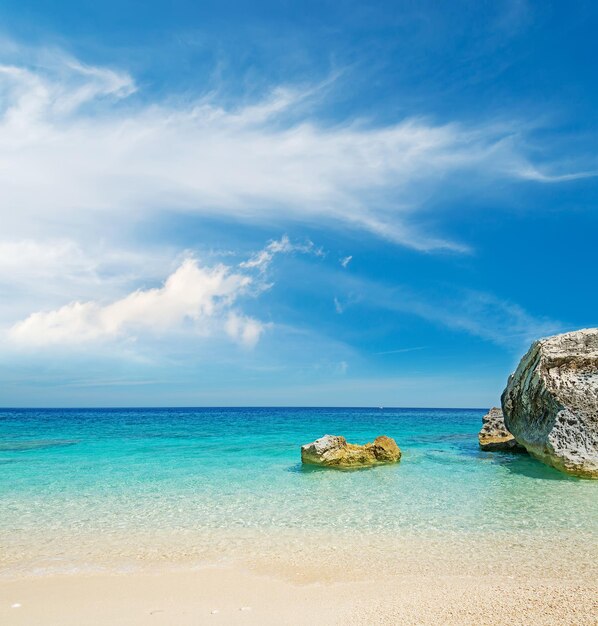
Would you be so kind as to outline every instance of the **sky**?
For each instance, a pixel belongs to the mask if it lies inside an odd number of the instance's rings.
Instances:
[[[534,339],[598,324],[597,256],[598,232],[598,4],[581,0],[577,3],[500,0],[493,2],[359,1],[165,1],[4,0],[0,6],[0,407],[163,406],[335,406],[486,407],[498,404],[508,376]]]

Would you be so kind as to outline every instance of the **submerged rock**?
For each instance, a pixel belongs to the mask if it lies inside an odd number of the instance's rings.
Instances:
[[[401,452],[394,439],[386,436],[377,437],[373,443],[368,443],[362,446],[348,443],[345,438],[341,436],[325,435],[325,436],[301,447],[302,463],[343,468],[360,467],[388,463],[397,463],[401,457]]]
[[[598,478],[598,329],[587,329],[550,337],[534,342],[514,373],[509,378],[507,386],[501,397],[506,427],[525,448],[536,458],[562,471],[583,477]]]
[[[483,418],[483,425],[478,435],[479,444],[481,449],[487,451],[525,451],[524,447],[517,443],[513,435],[507,429],[505,425],[503,413],[500,408],[493,407],[489,411]]]

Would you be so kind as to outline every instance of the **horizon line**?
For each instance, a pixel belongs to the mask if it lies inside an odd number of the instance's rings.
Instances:
[[[440,406],[386,406],[350,405],[344,406],[336,405],[224,405],[188,406],[184,405],[176,406],[167,405],[161,406],[134,406],[129,406],[16,406],[0,407],[0,411],[23,410],[168,410],[194,410],[217,409],[366,409],[389,410],[458,410],[462,411],[471,410],[489,410],[485,407],[462,407]]]

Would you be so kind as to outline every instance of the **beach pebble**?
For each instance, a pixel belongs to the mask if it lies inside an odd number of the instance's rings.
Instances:
[[[217,609],[215,609],[211,611],[211,614],[215,614],[219,613],[219,610]]]
[[[19,603],[15,603],[11,605],[11,608],[20,608],[22,605]]]
[[[240,607],[239,611],[251,611],[251,607],[245,606],[244,607]]]

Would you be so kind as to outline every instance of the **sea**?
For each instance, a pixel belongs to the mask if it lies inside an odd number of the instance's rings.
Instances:
[[[0,575],[38,574],[92,568],[127,568],[155,562],[196,564],[265,554],[301,557],[319,545],[319,558],[334,559],[341,547],[369,541],[384,553],[399,551],[407,558],[408,546],[453,545],[461,556],[471,544],[490,553],[529,546],[567,544],[595,563],[598,540],[598,482],[566,476],[523,453],[483,452],[476,441],[485,409],[374,408],[174,408],[102,409],[0,409]],[[300,446],[326,434],[343,435],[352,443],[365,443],[382,434],[395,438],[403,454],[400,464],[345,471],[301,465]]]

